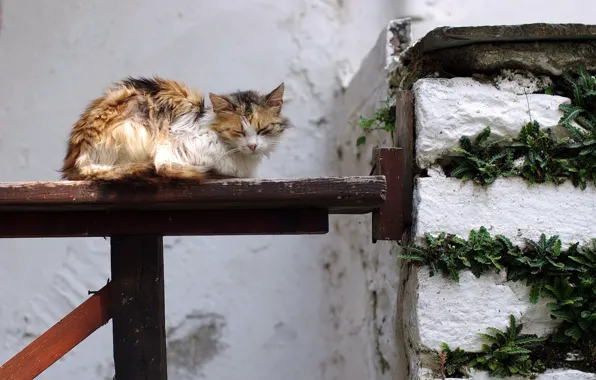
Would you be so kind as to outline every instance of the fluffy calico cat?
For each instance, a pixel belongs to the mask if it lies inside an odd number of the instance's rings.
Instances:
[[[284,84],[280,85],[268,94],[261,94],[255,91],[239,91],[224,95],[208,94],[213,107],[206,107],[201,92],[191,90],[182,83],[158,77],[148,78],[128,78],[111,87],[100,97],[91,102],[72,129],[62,169],[62,180],[133,180],[159,178],[203,181],[208,171],[220,176],[243,177],[253,177],[259,163],[275,149],[283,132],[290,126],[289,119],[282,115]]]

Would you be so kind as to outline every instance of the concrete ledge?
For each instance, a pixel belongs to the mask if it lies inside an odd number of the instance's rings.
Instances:
[[[548,75],[560,75],[564,72],[583,66],[590,70],[596,69],[596,48],[593,42],[596,38],[593,32],[596,27],[592,25],[574,24],[556,24],[534,23],[534,24],[446,27],[435,28],[403,53],[399,60],[403,63],[404,70],[396,72],[396,76],[392,82],[404,84],[404,78],[408,78],[406,88],[418,78],[435,74],[451,76],[468,76],[479,73],[491,73],[503,69],[520,69]]]
[[[582,372],[575,370],[568,370],[562,369],[560,370],[550,370],[537,376],[534,380],[596,380],[596,374]],[[469,380],[504,380],[501,378],[496,378],[489,376],[486,372],[472,371]],[[431,372],[423,369],[419,373],[419,380],[441,380],[433,376]],[[514,377],[509,377],[508,380],[526,380],[528,379],[517,376]],[[456,380],[453,378],[446,378],[446,380]]]

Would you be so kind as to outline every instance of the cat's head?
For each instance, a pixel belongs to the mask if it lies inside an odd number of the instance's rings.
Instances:
[[[210,93],[209,96],[216,118],[210,126],[220,137],[224,141],[236,149],[240,153],[248,155],[267,155],[273,151],[278,144],[282,134],[290,125],[289,119],[282,115],[284,85],[283,83],[267,94],[261,94],[255,91],[239,91],[225,95],[217,95]]]

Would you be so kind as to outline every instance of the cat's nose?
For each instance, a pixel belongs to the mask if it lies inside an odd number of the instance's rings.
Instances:
[[[256,149],[257,145],[258,144],[247,144],[247,146],[249,149],[254,151]]]

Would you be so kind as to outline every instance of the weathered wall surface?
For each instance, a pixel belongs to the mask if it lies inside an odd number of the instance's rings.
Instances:
[[[371,216],[364,218],[348,216],[339,216],[330,219],[332,233],[340,238],[329,245],[328,275],[338,297],[331,306],[335,312],[333,329],[343,337],[346,347],[351,347],[345,359],[349,363],[354,378],[388,380],[399,378],[403,369],[404,355],[395,344],[398,292],[397,262],[391,255],[392,243],[379,241],[375,245],[371,241]],[[392,141],[388,133],[372,133],[367,136],[367,143],[357,148],[356,141],[362,134],[361,128],[356,125],[360,115],[370,118],[388,94],[388,76],[392,71],[387,66],[388,49],[387,30],[382,30],[374,46],[364,60],[360,69],[338,99],[334,108],[334,118],[341,127],[335,130],[335,139],[331,149],[335,155],[336,169],[339,175],[354,175],[370,172],[373,146],[392,146]],[[364,356],[373,358],[367,368],[359,367],[357,357]],[[349,317],[341,319],[341,314]]]
[[[111,82],[127,75],[158,75],[179,79],[208,93],[251,87],[264,91],[286,81],[286,109],[296,126],[275,156],[263,166],[260,177],[293,177],[337,174],[333,130],[344,127],[331,113],[343,84],[347,83],[389,19],[396,16],[397,1],[331,0],[271,1],[169,1],[87,1],[35,2],[3,1],[0,40],[0,173],[1,181],[56,180],[70,127],[86,104]],[[170,371],[172,379],[363,379],[370,373],[369,330],[353,331],[350,320],[357,324],[368,309],[363,301],[344,308],[346,294],[329,274],[336,253],[347,256],[347,265],[358,265],[349,259],[358,254],[345,244],[340,234],[327,236],[269,237],[166,238],[166,300]],[[87,297],[87,290],[100,288],[109,276],[108,240],[99,239],[0,240],[0,338],[0,361],[5,361]],[[105,326],[39,378],[43,379],[112,379],[111,348],[111,325]],[[366,282],[355,280],[351,300],[366,296]],[[338,322],[351,331],[333,329]],[[354,223],[367,221],[355,216]]]

